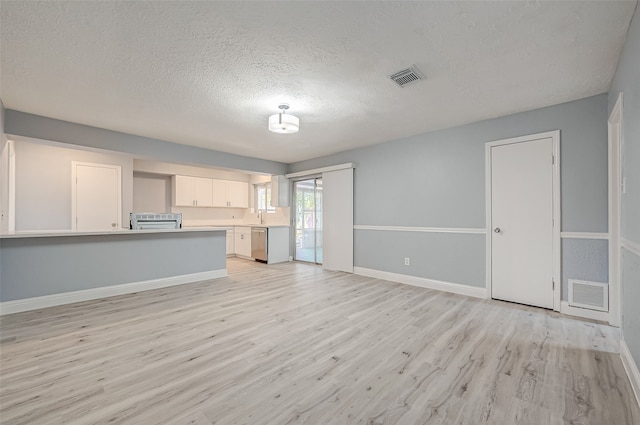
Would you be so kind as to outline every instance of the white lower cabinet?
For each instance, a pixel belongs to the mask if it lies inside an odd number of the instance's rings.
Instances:
[[[235,226],[234,231],[234,250],[236,255],[247,257],[251,257],[251,227]]]
[[[289,234],[290,228],[282,226],[273,226],[269,227],[268,242],[268,264],[285,262],[289,261],[289,253],[290,239]]]
[[[234,245],[234,229],[235,228],[231,227],[226,229],[226,252],[227,256],[235,254]]]

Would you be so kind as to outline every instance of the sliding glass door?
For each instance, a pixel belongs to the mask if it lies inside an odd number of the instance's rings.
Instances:
[[[295,221],[295,260],[322,264],[322,178],[318,177],[294,182],[294,192],[296,212]]]

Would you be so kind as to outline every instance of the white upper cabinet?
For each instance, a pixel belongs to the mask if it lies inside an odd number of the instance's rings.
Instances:
[[[227,200],[227,181],[221,180],[212,180],[212,191],[213,207],[228,207]]]
[[[248,208],[248,183],[244,182],[213,179],[187,176],[175,175],[173,178],[173,206],[221,207]]]
[[[290,204],[290,193],[291,189],[290,180],[285,177],[286,176],[281,175],[275,176],[275,175],[271,177],[271,206],[276,207],[288,207]]]
[[[173,206],[199,206],[203,207],[212,206],[212,184],[211,179],[189,176],[183,176],[177,175],[172,178],[173,186]]]
[[[218,180],[213,179],[213,206],[220,207],[248,208],[248,183],[236,181]]]
[[[244,182],[232,181],[227,181],[227,199],[229,203],[228,207],[241,208],[249,208],[248,196],[249,192],[248,183]]]
[[[172,177],[173,189],[172,193],[173,197],[173,205],[178,206],[194,206],[195,194],[195,186],[194,177],[182,176],[177,175]]]
[[[195,177],[195,192],[196,206],[213,206],[212,187],[212,180],[207,178],[203,178]]]

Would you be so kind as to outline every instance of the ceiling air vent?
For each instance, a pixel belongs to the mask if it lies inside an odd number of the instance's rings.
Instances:
[[[414,66],[406,69],[395,73],[388,77],[395,82],[398,86],[402,88],[412,83],[425,79],[424,75]]]

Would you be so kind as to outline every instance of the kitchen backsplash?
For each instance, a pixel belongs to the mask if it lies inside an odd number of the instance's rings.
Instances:
[[[182,212],[183,226],[185,226],[246,225],[257,224],[280,225],[289,225],[289,220],[290,208],[276,208],[276,213],[263,213],[263,224],[258,213],[251,212],[251,209],[220,208],[186,207],[172,207],[170,212]]]

